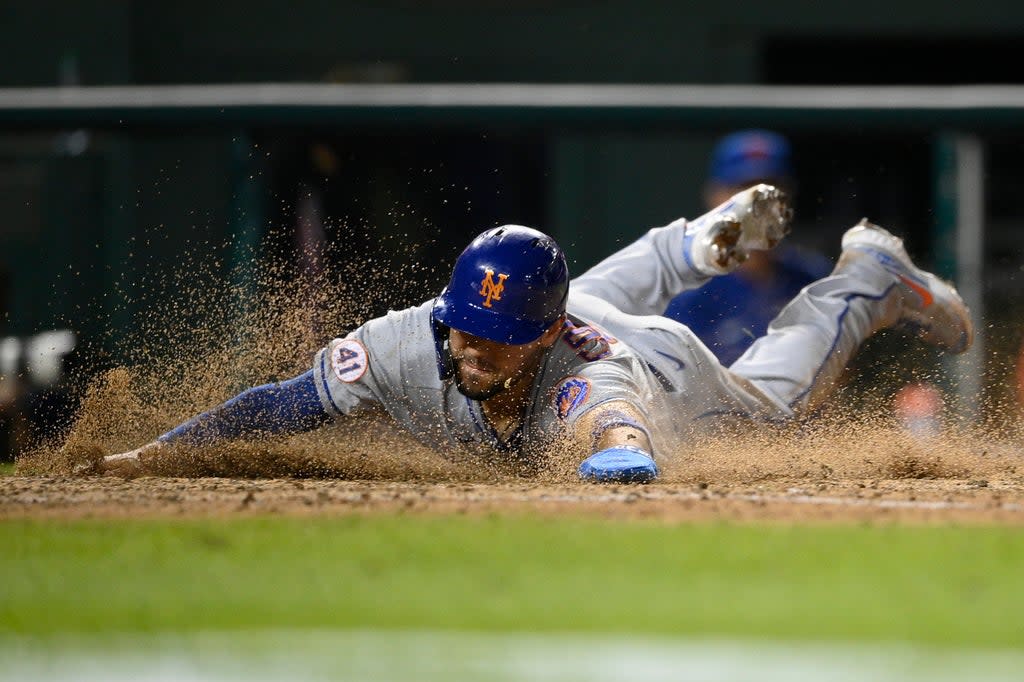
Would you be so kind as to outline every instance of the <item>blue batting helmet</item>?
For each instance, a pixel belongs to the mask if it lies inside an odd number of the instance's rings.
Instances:
[[[552,238],[537,230],[517,225],[507,225],[487,230],[474,239],[456,261],[449,284],[434,302],[433,318],[445,326],[496,342],[517,345],[531,342],[539,338],[565,311],[569,283],[568,268],[562,250]]]

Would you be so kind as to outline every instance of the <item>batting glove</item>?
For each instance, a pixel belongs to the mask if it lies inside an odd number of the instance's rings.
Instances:
[[[622,445],[604,449],[592,455],[582,462],[578,470],[580,478],[585,481],[596,482],[627,482],[643,483],[653,481],[658,475],[659,471],[655,462],[648,453],[638,447],[627,445]]]

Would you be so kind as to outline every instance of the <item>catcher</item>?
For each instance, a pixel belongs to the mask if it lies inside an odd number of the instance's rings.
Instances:
[[[371,320],[318,352],[309,371],[288,380],[254,387],[176,427],[139,449],[103,458],[105,472],[135,474],[169,442],[208,445],[234,439],[297,433],[377,404],[419,440],[440,452],[472,457],[533,459],[559,438],[567,438],[579,451],[579,477],[596,482],[646,482],[658,477],[658,461],[691,438],[730,417],[778,423],[810,410],[828,395],[841,370],[868,336],[885,327],[903,327],[931,344],[959,354],[971,345],[974,327],[956,289],[913,265],[899,238],[864,220],[844,234],[842,255],[831,275],[806,287],[775,319],[768,332],[727,369],[686,326],[659,314],[676,294],[736,268],[751,251],[772,248],[786,233],[791,212],[781,191],[764,183],[744,191],[693,222],[681,219],[649,233],[570,282],[565,257],[553,239],[533,229],[509,224],[482,232],[457,258],[448,286],[433,300]]]

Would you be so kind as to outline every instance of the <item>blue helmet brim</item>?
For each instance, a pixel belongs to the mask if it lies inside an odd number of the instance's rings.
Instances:
[[[473,304],[452,295],[447,286],[433,304],[433,319],[446,326],[482,338],[496,342],[511,345],[521,345],[536,341],[550,326],[557,318],[547,321],[528,320]]]

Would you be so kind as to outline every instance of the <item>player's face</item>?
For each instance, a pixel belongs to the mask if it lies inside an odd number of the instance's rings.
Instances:
[[[551,344],[548,332],[536,341],[527,344],[517,345],[502,344],[452,329],[449,338],[449,346],[455,367],[455,379],[458,390],[469,398],[480,401],[486,400],[527,380],[531,380],[546,350]]]

